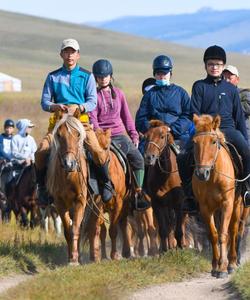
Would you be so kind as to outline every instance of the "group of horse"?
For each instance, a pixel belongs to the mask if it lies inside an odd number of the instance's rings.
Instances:
[[[144,188],[151,200],[151,207],[142,212],[133,210],[134,192],[134,187],[129,168],[125,168],[116,154],[111,149],[111,130],[100,130],[96,131],[97,138],[109,163],[109,171],[114,190],[113,198],[105,205],[99,196],[93,196],[90,191],[88,183],[89,170],[88,161],[84,147],[85,129],[79,119],[81,111],[77,110],[71,115],[58,112],[56,125],[54,129],[46,180],[47,190],[54,200],[54,204],[63,224],[65,238],[67,243],[69,263],[74,265],[79,263],[79,250],[83,240],[89,240],[90,260],[97,261],[106,257],[106,224],[109,224],[108,228],[111,241],[110,259],[118,259],[117,241],[118,231],[122,233],[122,256],[127,258],[134,256],[133,239],[135,232],[138,240],[138,254],[145,255],[143,239],[146,235],[148,255],[157,255],[170,249],[189,247],[186,229],[190,218],[182,209],[184,198],[176,160],[176,155],[170,146],[174,142],[169,126],[158,120],[150,120],[150,127],[144,138],[146,139],[145,154],[146,177]],[[243,207],[241,195],[237,185],[235,169],[223,135],[219,129],[220,123],[220,116],[212,117],[207,115],[199,116],[194,115],[194,122],[196,129],[196,133],[193,138],[194,144],[194,173],[192,181],[193,192],[199,204],[200,213],[207,228],[212,248],[212,276],[223,278],[236,269],[240,259],[240,243],[243,236],[245,223],[249,213],[249,209]]]

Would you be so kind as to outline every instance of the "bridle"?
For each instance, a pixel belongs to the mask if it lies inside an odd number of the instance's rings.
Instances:
[[[217,133],[213,132],[199,132],[195,134],[194,137],[201,136],[215,136],[216,138],[216,143],[215,141],[216,147],[216,151],[213,159],[211,164],[208,165],[198,164],[197,159],[195,155],[195,152],[194,154],[195,168],[201,168],[214,169],[215,165],[221,145],[220,139]]]
[[[157,157],[156,158],[157,163],[161,172],[167,174],[178,172],[178,169],[173,171],[168,171],[163,168],[161,163],[161,159],[160,159],[162,154],[165,149],[168,150],[167,153],[166,157],[164,157],[166,161],[169,161],[170,159],[170,147],[168,143],[168,134],[170,133],[167,133],[165,137],[163,146],[161,148],[158,144],[151,140],[147,141],[147,144],[146,149],[150,144],[154,146],[158,149],[159,153]]]

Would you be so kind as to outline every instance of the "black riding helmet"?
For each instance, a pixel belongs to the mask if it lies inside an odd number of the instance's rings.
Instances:
[[[13,120],[9,119],[8,119],[6,120],[5,120],[4,124],[4,128],[9,127],[15,127],[15,124]]]
[[[222,47],[215,45],[209,47],[205,50],[203,60],[205,64],[209,59],[217,59],[222,60],[225,65],[226,63],[226,55],[225,51]]]
[[[154,74],[158,71],[162,71],[167,73],[172,71],[173,65],[171,60],[168,56],[162,55],[158,56],[153,60],[153,74],[156,75]]]
[[[98,60],[93,64],[92,71],[95,77],[105,77],[109,75],[112,76],[113,72],[113,69],[111,64],[108,60],[104,59],[99,59],[101,60]]]

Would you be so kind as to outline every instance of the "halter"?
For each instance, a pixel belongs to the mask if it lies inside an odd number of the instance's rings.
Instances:
[[[205,168],[214,169],[215,163],[217,159],[218,155],[221,145],[219,137],[217,133],[211,132],[199,132],[194,135],[194,137],[199,136],[215,136],[217,138],[216,141],[216,150],[214,158],[211,164],[209,165],[202,165],[197,163],[197,158],[196,160],[195,152],[194,155],[195,167],[200,168]]]
[[[150,144],[154,146],[159,150],[159,154],[156,159],[157,162],[160,170],[161,170],[162,173],[168,174],[178,172],[178,169],[173,171],[166,171],[162,166],[160,161],[160,157],[164,149],[168,148],[168,154],[166,158],[167,161],[170,160],[170,149],[167,141],[168,139],[168,132],[165,137],[164,143],[162,147],[161,147],[156,143],[152,141],[148,141],[147,144],[147,148],[149,144]]]

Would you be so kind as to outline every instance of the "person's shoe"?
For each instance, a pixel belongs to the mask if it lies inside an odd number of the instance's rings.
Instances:
[[[151,205],[150,197],[145,193],[144,193],[142,189],[137,189],[137,191],[135,193],[135,209],[139,211],[148,209]]]
[[[250,207],[250,192],[248,191],[246,191],[244,195],[243,200],[244,207]]]
[[[114,193],[113,188],[113,187],[110,181],[106,182],[105,182],[103,186],[102,196],[102,200],[105,204],[109,202],[112,198]]]
[[[189,198],[185,198],[184,203],[182,209],[184,213],[193,214],[197,214],[199,210],[197,201],[192,197],[187,197]]]

